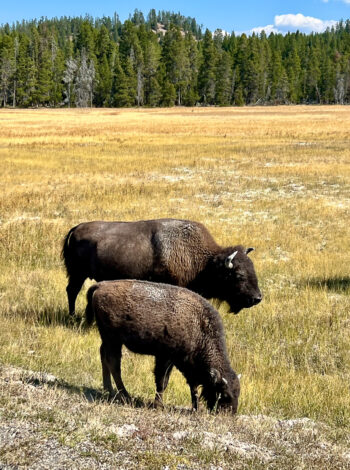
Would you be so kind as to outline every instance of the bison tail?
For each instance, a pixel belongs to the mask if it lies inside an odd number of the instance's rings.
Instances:
[[[91,326],[93,322],[94,318],[94,312],[92,304],[92,298],[95,291],[98,287],[98,284],[94,284],[88,289],[87,294],[87,304],[85,312],[86,322],[88,326]]]
[[[71,228],[65,237],[63,241],[61,256],[64,262],[68,276],[70,274],[72,270],[72,263],[70,253],[70,249],[69,244],[70,238],[73,232],[76,228],[78,226],[74,226],[76,227]]]

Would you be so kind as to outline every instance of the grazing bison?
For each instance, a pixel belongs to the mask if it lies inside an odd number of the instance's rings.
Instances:
[[[241,246],[222,247],[218,245],[205,227],[200,223],[191,221],[171,219],[160,219],[134,222],[106,222],[98,221],[82,223],[71,229],[65,237],[62,253],[67,271],[68,278],[67,293],[70,313],[74,314],[76,298],[86,278],[90,278],[98,281],[120,279],[136,279],[160,282],[186,287],[206,298],[217,298],[228,302],[232,312],[237,313],[243,308],[249,308],[260,302],[262,298],[253,264],[247,255],[253,248],[245,249]]]
[[[116,384],[118,392],[122,398],[129,401],[130,397],[126,390],[121,377],[121,356],[122,344],[135,353],[155,356],[155,373],[156,390],[155,405],[162,403],[162,395],[167,385],[171,371],[174,365],[180,370],[186,379],[191,391],[193,409],[198,409],[198,387],[202,385],[202,395],[209,409],[224,408],[236,413],[240,389],[239,378],[231,368],[226,348],[223,327],[220,316],[210,303],[195,293],[184,288],[144,281],[127,280],[105,281],[92,286],[87,293],[88,303],[86,310],[87,323],[91,324],[95,316],[102,341],[101,356],[104,389],[112,394],[111,373]]]

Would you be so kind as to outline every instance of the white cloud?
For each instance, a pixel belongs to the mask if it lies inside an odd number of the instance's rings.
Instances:
[[[267,25],[263,27],[258,27],[252,28],[249,32],[249,34],[256,33],[254,34],[259,34],[263,31],[268,35],[273,32],[274,33],[278,33],[282,32],[278,30],[275,26],[271,24],[272,25]]]
[[[277,27],[285,29],[289,31],[298,29],[304,32],[323,32],[327,27],[331,27],[335,25],[337,21],[331,20],[323,20],[309,16],[305,16],[300,13],[296,14],[275,15],[274,22]],[[349,1],[350,4],[350,0],[345,0]]]
[[[333,20],[323,20],[309,16],[305,16],[300,13],[296,14],[292,14],[276,15],[274,19],[274,24],[271,24],[264,26],[255,27],[248,31],[236,32],[236,34],[242,34],[243,32],[248,35],[254,34],[260,34],[263,30],[268,35],[271,33],[280,34],[284,34],[288,32],[294,32],[298,30],[305,33],[315,32],[317,33],[325,31],[327,27],[335,26],[337,22]],[[350,0],[342,0],[344,1],[350,4]],[[322,0],[327,1],[329,0]]]

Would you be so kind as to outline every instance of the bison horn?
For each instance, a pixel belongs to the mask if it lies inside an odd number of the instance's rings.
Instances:
[[[226,380],[223,376],[222,381],[224,385],[227,385],[228,383],[227,378]]]
[[[242,376],[242,374],[238,374],[237,376],[238,380],[240,380]]]
[[[232,262],[233,258],[237,255],[238,251],[236,251],[234,252],[226,258],[225,262],[225,266],[230,269],[234,268],[233,267],[233,263]]]
[[[246,249],[246,252],[247,256],[250,252],[254,251],[254,248],[253,247],[250,247]]]

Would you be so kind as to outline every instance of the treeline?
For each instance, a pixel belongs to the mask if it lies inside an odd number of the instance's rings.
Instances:
[[[204,33],[194,18],[185,17],[178,13],[150,11],[146,19],[140,11],[136,10],[128,20],[121,24],[117,15],[95,19],[88,17],[43,19],[0,26],[0,105],[17,107],[50,106],[84,107],[88,106],[109,107],[195,105],[221,105],[312,103],[335,103],[342,104],[350,102],[350,20],[339,22],[336,27],[317,34],[288,33],[282,34],[225,35],[219,30],[212,34],[208,29]]]

